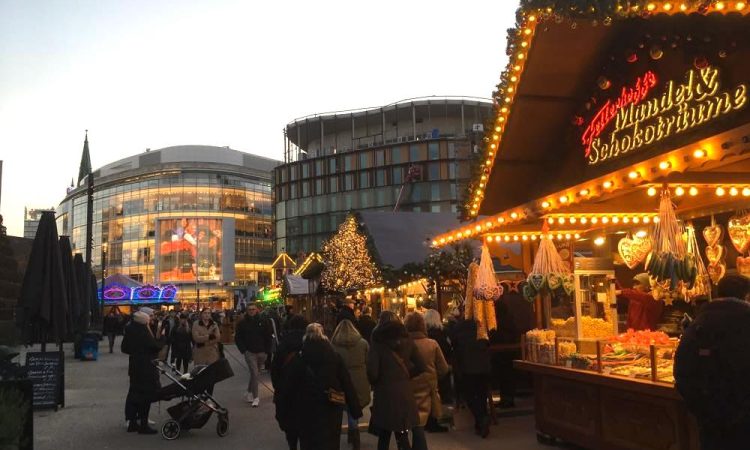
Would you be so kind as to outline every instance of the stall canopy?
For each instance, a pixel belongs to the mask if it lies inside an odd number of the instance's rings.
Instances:
[[[750,73],[750,7],[743,2],[652,2],[607,0],[590,7],[574,0],[553,2],[529,0],[522,3],[517,28],[509,32],[509,64],[494,95],[496,105],[493,118],[486,125],[482,154],[477,160],[465,208],[468,224],[445,228],[432,236],[432,244],[437,247],[468,238],[489,237],[500,240],[538,239],[542,221],[549,222],[551,233],[572,238],[603,227],[611,217],[644,223],[652,220],[659,203],[655,196],[663,187],[671,190],[681,218],[699,217],[721,210],[741,209],[750,195],[750,108],[747,101]]]

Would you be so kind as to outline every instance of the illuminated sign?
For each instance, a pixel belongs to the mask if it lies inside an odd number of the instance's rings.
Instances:
[[[743,108],[747,102],[747,85],[741,84],[728,91],[720,91],[720,73],[718,68],[708,67],[701,69],[688,71],[683,82],[668,81],[659,96],[647,99],[649,93],[657,83],[656,76],[650,71],[638,79],[633,87],[623,88],[621,95],[616,101],[608,101],[596,114],[582,136],[582,142],[589,165],[594,165],[618,157],[705,124],[713,120]]]

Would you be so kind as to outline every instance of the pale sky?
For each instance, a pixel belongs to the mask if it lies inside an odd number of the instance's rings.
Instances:
[[[1,211],[10,235],[23,235],[23,208],[58,206],[72,177],[77,177],[85,129],[89,130],[92,164],[95,169],[121,158],[173,145],[194,144],[224,146],[281,160],[284,126],[295,118],[314,113],[383,105],[411,97],[438,95],[490,96],[506,63],[506,30],[514,25],[517,0],[424,1],[420,0],[343,1],[121,0],[0,0],[0,158],[3,162]]]

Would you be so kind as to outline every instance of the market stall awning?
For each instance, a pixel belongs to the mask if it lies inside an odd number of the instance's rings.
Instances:
[[[656,202],[643,201],[635,193],[665,183],[691,192],[721,188],[744,192],[743,161],[750,156],[750,109],[747,100],[750,71],[750,17],[744,3],[598,2],[597,7],[583,8],[575,1],[549,2],[523,1],[517,28],[509,33],[509,64],[494,95],[496,102],[494,122],[486,127],[484,153],[477,167],[466,209],[473,222],[433,236],[434,247],[491,233],[519,231],[530,224],[539,227],[549,213],[570,211],[648,213],[654,211]],[[684,201],[681,211],[704,210],[713,202],[693,196],[694,203]]]

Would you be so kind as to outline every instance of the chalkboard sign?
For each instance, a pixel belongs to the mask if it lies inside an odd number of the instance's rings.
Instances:
[[[35,410],[40,409],[56,409],[60,406],[64,406],[64,354],[61,352],[30,352],[26,354],[26,366],[28,373],[28,377],[31,381],[33,385],[33,407]]]

